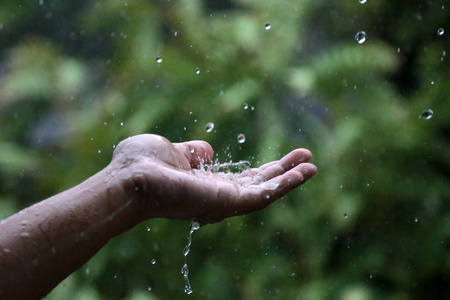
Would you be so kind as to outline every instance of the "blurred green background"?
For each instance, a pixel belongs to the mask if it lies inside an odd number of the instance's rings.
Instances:
[[[57,287],[46,299],[354,299],[444,299],[450,297],[450,100],[450,66],[445,52],[450,49],[450,7],[446,1],[406,1],[372,0],[362,1],[312,0],[175,0],[161,1],[128,0],[31,1],[1,0],[0,9],[0,219],[80,182],[109,164],[114,145],[126,137],[147,132],[163,135],[174,142],[203,138],[213,146],[219,161],[250,160],[253,167],[277,158],[298,147],[311,148],[319,172],[317,177],[264,210],[204,227],[194,233],[191,253],[188,258],[193,295],[184,295],[184,281],[180,271],[185,259],[182,254],[189,228],[189,221],[149,220],[111,242],[89,262]],[[355,41],[356,33],[364,30],[367,39],[361,44]],[[211,133],[204,130],[208,121],[216,125]],[[431,118],[419,117],[430,108],[434,113]],[[246,136],[245,144],[238,143],[237,136],[242,133]]]

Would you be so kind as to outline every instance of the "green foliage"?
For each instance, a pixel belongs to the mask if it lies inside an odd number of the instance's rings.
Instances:
[[[317,177],[265,210],[202,228],[196,233],[188,260],[194,295],[184,295],[180,269],[184,262],[182,252],[188,232],[188,221],[150,220],[112,241],[90,261],[53,291],[46,299],[226,299],[443,299],[449,294],[448,281],[450,274],[449,154],[450,114],[449,88],[450,68],[447,61],[449,12],[443,1],[405,3],[381,0],[355,1],[220,1],[96,1],[62,2],[48,0],[25,3],[4,0],[0,5],[0,119],[3,129],[0,133],[0,213],[2,217],[78,183],[108,164],[115,144],[131,135],[149,132],[163,135],[174,142],[201,138],[211,143],[220,161],[250,160],[254,166],[277,158],[297,147],[311,148],[320,173]],[[367,42],[358,45],[353,38],[361,30],[367,31]],[[418,118],[427,108],[435,111],[431,119]],[[239,133],[247,135],[244,145],[236,142]],[[211,133],[204,132],[208,121],[216,125]],[[436,31],[442,27],[446,32],[440,37]]]

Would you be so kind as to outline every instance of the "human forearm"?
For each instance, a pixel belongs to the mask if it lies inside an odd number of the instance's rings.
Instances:
[[[108,167],[75,187],[32,206],[0,222],[0,299],[34,299],[43,297],[61,281],[84,264],[113,237],[130,228],[134,225],[130,212],[131,208],[131,202],[127,202],[123,191],[116,186]]]

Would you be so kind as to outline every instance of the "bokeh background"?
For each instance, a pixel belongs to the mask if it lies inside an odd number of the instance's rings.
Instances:
[[[450,297],[450,69],[447,53],[450,49],[450,4],[442,0],[425,1],[353,0],[216,0],[85,0],[73,1],[39,0],[29,1],[4,0],[0,1],[0,218],[7,217],[20,209],[81,182],[107,165],[115,144],[129,136],[144,133],[160,134],[175,142],[203,138],[213,146],[220,161],[250,160],[253,167],[277,158],[298,147],[311,148],[319,176],[262,211],[206,226],[194,233],[191,253],[188,258],[193,295],[184,295],[184,281],[180,271],[184,261],[183,250],[189,230],[188,220],[151,219],[112,241],[91,260],[57,287],[46,299],[312,299],[388,300],[419,299],[444,299]],[[360,30],[366,32],[365,42],[354,40]],[[214,122],[214,131],[205,132],[205,124]],[[238,134],[246,135],[245,143],[237,143]],[[433,115],[421,115],[431,108]]]

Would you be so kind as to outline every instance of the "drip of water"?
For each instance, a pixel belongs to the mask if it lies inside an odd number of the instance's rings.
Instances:
[[[187,263],[187,255],[189,254],[191,245],[192,243],[192,233],[200,228],[200,224],[197,222],[192,221],[190,225],[190,229],[187,243],[183,250],[183,254],[185,258],[185,262],[182,268],[181,269],[181,274],[183,275],[185,282],[185,288],[184,290],[186,294],[191,294],[193,291],[190,284],[189,277],[188,279],[189,269]]]

